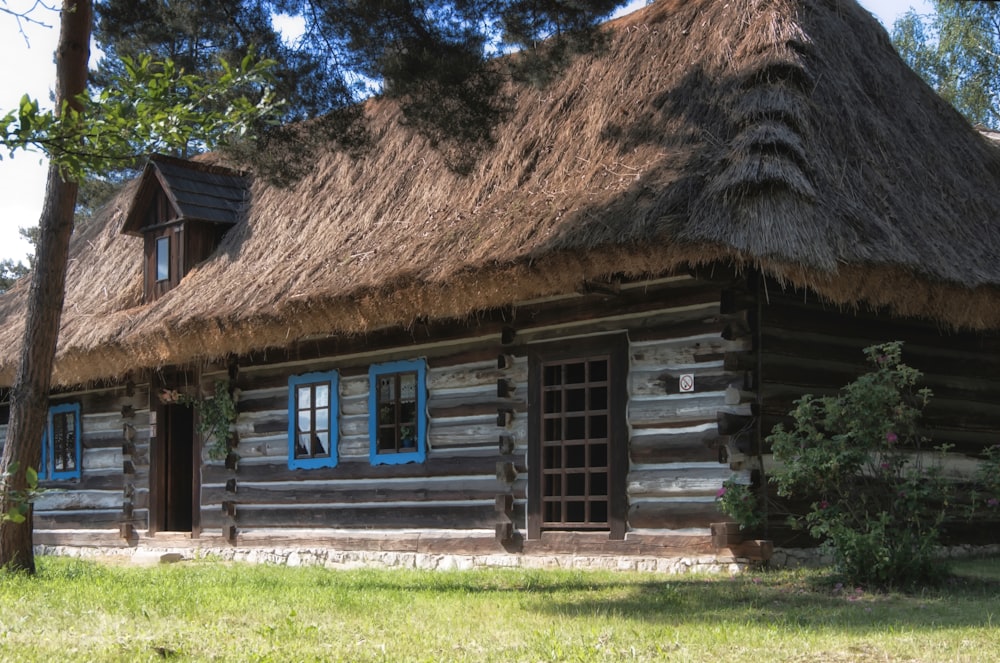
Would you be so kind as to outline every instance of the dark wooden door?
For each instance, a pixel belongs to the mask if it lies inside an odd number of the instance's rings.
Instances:
[[[195,505],[194,492],[195,453],[194,448],[194,409],[181,405],[171,404],[162,406],[157,437],[156,464],[154,468],[153,523],[154,531],[192,532]]]

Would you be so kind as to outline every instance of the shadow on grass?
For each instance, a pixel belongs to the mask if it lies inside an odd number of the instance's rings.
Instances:
[[[250,573],[245,566],[204,563],[153,569],[103,568],[98,564],[76,561],[43,563],[39,578],[105,584],[113,579],[125,585],[141,584],[146,590],[163,585],[182,591],[203,582],[222,584],[238,595],[250,595],[266,587],[302,597],[304,590],[319,593],[310,600],[329,600],[339,604],[385,602],[390,605],[401,597],[429,596],[436,602],[468,598],[501,606],[513,598],[518,609],[554,617],[590,619],[596,616],[659,625],[758,624],[783,629],[816,631],[833,630],[863,634],[892,628],[916,631],[989,625],[1000,612],[1000,559],[964,560],[937,586],[913,593],[874,593],[841,584],[829,570],[809,570],[747,573],[739,576],[677,576],[628,573],[510,569],[462,571],[372,570],[332,571],[318,567],[255,567]]]
[[[623,586],[616,596],[567,593],[541,599],[529,607],[533,610],[549,614],[573,617],[600,614],[639,621],[668,624],[727,623],[753,623],[781,628],[867,632],[894,629],[924,630],[991,625],[1000,611],[1000,560],[983,560],[978,565],[973,561],[961,564],[937,586],[910,593],[870,593],[859,587],[845,587],[830,570],[764,572],[729,578],[672,578]]]

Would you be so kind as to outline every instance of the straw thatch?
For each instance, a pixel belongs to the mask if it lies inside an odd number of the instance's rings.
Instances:
[[[716,260],[761,268],[781,281],[809,287],[837,304],[879,307],[974,329],[1000,329],[1000,151],[936,96],[899,60],[881,26],[852,0],[664,0],[613,23],[608,50],[581,58],[549,89],[521,88],[511,119],[497,130],[498,142],[466,178],[450,172],[437,152],[400,125],[396,107],[378,99],[365,105],[375,138],[372,153],[357,159],[333,151],[320,157],[308,176],[289,190],[255,182],[247,220],[230,229],[217,253],[154,303],[141,305],[141,240],[120,233],[135,187],[127,188],[95,224],[79,229],[74,243],[55,380],[62,385],[111,377],[133,370],[286,345],[307,337],[360,333],[421,318],[461,318],[480,310],[572,290],[583,281],[611,275],[654,275]],[[21,333],[22,286],[0,299],[0,383],[9,384]]]

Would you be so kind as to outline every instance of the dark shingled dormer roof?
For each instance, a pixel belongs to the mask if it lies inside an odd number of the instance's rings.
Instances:
[[[128,210],[121,232],[140,236],[150,202],[157,188],[161,188],[165,193],[178,221],[192,220],[228,226],[234,225],[247,206],[249,179],[241,172],[215,165],[178,159],[162,155],[152,155],[140,179],[139,187]]]

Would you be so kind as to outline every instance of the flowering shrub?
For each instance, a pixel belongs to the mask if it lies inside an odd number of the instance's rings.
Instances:
[[[994,445],[984,451],[984,460],[979,464],[975,479],[975,487],[971,494],[970,517],[974,517],[979,514],[984,513],[992,516],[1000,511],[1000,445]]]
[[[926,444],[916,433],[917,422],[930,397],[930,390],[916,388],[921,372],[902,363],[900,342],[869,347],[864,351],[873,368],[832,397],[803,396],[791,413],[794,422],[787,431],[779,424],[769,439],[777,466],[770,478],[780,496],[805,501],[811,505],[797,523],[825,542],[848,582],[880,587],[910,586],[933,579],[940,570],[936,554],[940,530],[949,502],[949,486],[938,465],[924,466],[919,449]]]
[[[739,523],[740,529],[754,528],[762,524],[764,517],[763,512],[759,507],[759,501],[752,488],[748,484],[738,482],[734,479],[729,479],[723,483],[716,496],[716,501],[721,511]]]

